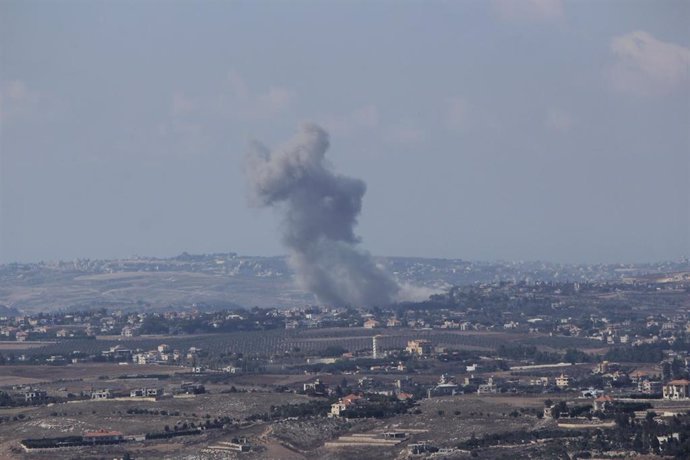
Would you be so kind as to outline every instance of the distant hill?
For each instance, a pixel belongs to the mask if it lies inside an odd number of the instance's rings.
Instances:
[[[83,259],[68,261],[0,265],[0,314],[16,314],[18,310],[29,312],[87,308],[158,309],[196,306],[210,308],[233,306],[285,307],[315,303],[314,296],[299,289],[294,282],[294,276],[284,257],[263,257],[243,256],[233,253],[191,255],[184,253],[172,258],[135,257],[126,259],[100,260]],[[501,281],[591,281],[622,280],[654,274],[688,272],[690,268],[687,261],[632,265],[568,265],[539,262],[481,262],[456,259],[438,259],[395,257],[380,257],[375,260],[402,284],[425,288],[422,292],[445,290],[450,286]]]
[[[3,305],[0,304],[0,317],[7,316],[16,316],[20,314],[19,310]]]

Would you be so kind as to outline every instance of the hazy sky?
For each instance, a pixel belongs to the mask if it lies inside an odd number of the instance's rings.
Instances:
[[[585,262],[651,261],[689,256],[690,209],[690,1],[371,1],[176,2],[164,1],[0,1],[0,262],[109,257],[231,251],[255,255],[282,254],[276,212],[249,207],[242,163],[252,138],[274,147],[292,136],[302,121],[318,122],[331,133],[330,161],[336,171],[365,180],[368,187],[357,231],[367,249],[378,255],[401,255],[493,260],[510,259]]]

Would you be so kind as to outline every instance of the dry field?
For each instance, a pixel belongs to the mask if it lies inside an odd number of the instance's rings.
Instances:
[[[80,380],[87,381],[96,380],[102,376],[115,377],[126,374],[172,374],[181,370],[171,366],[143,365],[121,365],[109,363],[87,363],[85,364],[72,364],[65,366],[12,365],[2,366],[0,374],[0,388],[7,386],[25,384],[35,384],[43,382],[76,381]]]
[[[13,352],[35,348],[43,347],[52,344],[56,342],[52,341],[27,341],[23,342],[7,341],[0,341],[0,351],[5,352]]]
[[[31,454],[12,454],[12,448],[18,447],[18,441],[25,438],[55,437],[74,435],[80,435],[85,431],[101,429],[120,431],[127,435],[164,431],[165,426],[173,427],[177,423],[194,423],[198,425],[209,419],[226,416],[241,420],[250,415],[269,411],[271,405],[305,402],[306,396],[287,394],[249,392],[245,393],[197,395],[193,397],[163,399],[155,402],[136,400],[127,401],[119,400],[92,401],[58,404],[50,406],[17,408],[0,410],[0,417],[8,416],[13,419],[0,424],[0,458],[42,458]],[[210,430],[203,435],[177,438],[172,441],[146,442],[147,446],[132,444],[106,449],[109,454],[123,448],[130,450],[144,448],[150,452],[144,458],[163,458],[158,455],[159,444],[182,444],[189,447],[192,452],[199,450],[216,438],[224,436],[223,430]],[[127,409],[146,409],[159,414],[127,414]],[[52,458],[70,458],[75,449],[65,449]],[[169,415],[160,415],[163,410]],[[18,415],[22,418],[14,420]]]

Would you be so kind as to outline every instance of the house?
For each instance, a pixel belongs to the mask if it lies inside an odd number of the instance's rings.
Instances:
[[[129,326],[126,326],[122,328],[121,335],[124,337],[133,337],[139,335],[139,331],[138,330],[134,328]]]
[[[562,373],[559,377],[556,377],[555,382],[557,387],[562,388],[566,388],[569,386],[570,382],[570,378],[566,375]]]
[[[680,442],[681,437],[679,432],[676,432],[671,434],[662,436],[657,436],[657,440],[659,444],[663,444],[668,442],[671,441]]]
[[[94,400],[100,400],[109,399],[113,397],[112,392],[108,389],[104,389],[100,390],[96,390],[91,393],[91,399]]]
[[[609,362],[607,361],[602,361],[601,363],[597,364],[597,365],[593,371],[594,374],[605,374],[608,372],[609,366]]]
[[[463,384],[465,386],[477,386],[482,384],[485,383],[483,378],[472,374],[469,376],[464,377]]]
[[[646,379],[638,381],[638,392],[645,394],[661,394],[663,390],[662,382],[658,381],[654,381]]]
[[[139,365],[143,365],[155,363],[157,360],[156,361],[156,356],[152,354],[147,352],[148,353],[138,353],[133,355],[132,358],[133,362]]]
[[[595,399],[593,404],[593,408],[595,412],[605,412],[613,407],[614,399],[610,396],[606,395],[602,395]]]
[[[203,384],[198,384],[190,382],[186,382],[181,384],[181,391],[186,394],[201,394],[205,393],[205,388]]]
[[[674,380],[669,382],[663,386],[663,398],[670,400],[690,399],[690,381],[685,379],[681,380]]]
[[[478,385],[477,394],[494,394],[498,392],[496,384],[495,384],[491,378],[490,378],[488,383]]]
[[[339,417],[343,416],[345,411],[346,411],[353,406],[360,403],[362,400],[362,396],[351,394],[346,396],[339,399],[339,401],[331,405],[331,410],[329,413],[329,417]]]
[[[457,394],[459,390],[459,386],[453,381],[452,377],[443,374],[440,378],[437,385],[433,388],[428,390],[427,395],[430,398],[434,396],[446,396],[453,395]]]
[[[431,342],[428,340],[422,339],[420,340],[410,340],[407,345],[406,350],[409,354],[420,356],[426,356],[431,354],[432,348]]]
[[[567,403],[563,401],[556,403],[552,403],[551,405],[545,406],[543,414],[545,418],[559,418],[567,415],[568,411]]]
[[[379,327],[379,322],[373,319],[368,319],[368,320],[364,322],[363,327],[369,329],[371,329]]]
[[[163,390],[160,388],[142,388],[138,389],[134,389],[130,391],[130,397],[134,398],[138,397],[157,398],[163,395]]]
[[[320,379],[316,379],[314,382],[308,383],[303,384],[303,388],[304,392],[312,393],[317,394],[325,394],[326,386]]]
[[[541,386],[545,387],[549,385],[549,381],[548,377],[537,377],[539,378],[534,378],[529,380],[529,385],[532,386]]]
[[[106,351],[102,351],[101,353],[104,357],[113,359],[117,361],[122,360],[130,360],[132,357],[132,351],[123,347],[119,345],[115,345],[117,346],[110,347],[110,349]]]
[[[42,390],[33,389],[29,389],[24,392],[25,402],[35,402],[44,401],[47,397],[47,392]]]

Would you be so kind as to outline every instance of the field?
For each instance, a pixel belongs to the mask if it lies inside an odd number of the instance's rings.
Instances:
[[[303,402],[307,397],[298,395],[250,392],[229,394],[213,393],[184,398],[170,398],[157,401],[131,400],[88,401],[31,408],[0,409],[0,417],[9,417],[13,419],[0,424],[0,458],[43,458],[34,454],[20,454],[15,451],[19,439],[79,435],[84,432],[101,429],[120,431],[126,435],[134,435],[149,432],[162,432],[165,426],[172,427],[183,423],[200,425],[217,417],[230,417],[239,421],[250,415],[269,411],[271,405]],[[176,438],[164,443],[176,445],[174,452],[184,451],[188,447],[194,452],[220,437],[233,435],[223,430],[210,430],[202,435],[191,438]],[[127,445],[128,450],[141,449],[149,452],[136,458],[159,458],[158,447],[153,449],[154,441],[147,445]],[[146,409],[147,413],[128,413],[134,410]],[[66,449],[59,454],[70,456]],[[109,453],[114,452],[110,447]]]
[[[96,339],[70,339],[52,343],[30,344],[38,346],[21,350],[24,355],[69,355],[74,351],[96,354],[118,344],[132,350],[151,350],[163,343],[184,352],[190,347],[197,347],[216,357],[231,353],[263,357],[267,370],[262,373],[233,374],[212,370],[202,374],[192,374],[190,366],[83,363],[59,366],[9,365],[1,367],[0,387],[8,392],[15,385],[33,385],[62,400],[104,388],[125,396],[134,388],[162,388],[168,397],[156,400],[119,398],[102,401],[84,400],[0,409],[0,458],[38,460],[84,457],[112,457],[127,452],[141,459],[181,458],[191,460],[235,458],[217,450],[218,446],[237,436],[247,437],[254,450],[240,458],[322,459],[405,458],[410,443],[427,442],[438,447],[452,449],[453,459],[470,455],[456,450],[458,444],[477,436],[554,427],[555,421],[536,417],[543,409],[544,395],[527,396],[470,394],[419,400],[410,413],[381,419],[342,420],[310,415],[266,421],[258,420],[257,416],[270,412],[271,407],[315,401],[309,397],[294,392],[318,378],[333,389],[340,385],[356,388],[361,377],[373,378],[381,388],[393,388],[397,379],[409,378],[413,385],[434,385],[442,372],[455,375],[459,381],[468,374],[459,362],[419,359],[420,370],[406,374],[363,366],[356,372],[313,375],[292,367],[332,346],[370,354],[374,334],[383,350],[403,349],[410,339],[430,339],[434,346],[490,352],[501,346],[534,345],[541,349],[562,351],[572,346],[584,349],[606,348],[598,341],[567,337],[549,337],[510,332],[393,328],[380,329],[333,328],[298,330],[277,329],[260,332],[242,332],[201,335],[161,335],[127,338],[103,336]],[[102,429],[119,431],[128,436],[201,425],[222,418],[226,428],[213,428],[194,435],[161,440],[131,442],[115,446],[66,448],[55,451],[24,452],[19,446],[20,439],[80,435],[87,431]],[[405,431],[410,437],[397,445],[342,448],[337,440],[380,438],[385,431]],[[182,382],[204,383],[207,394],[170,396],[179,391]],[[574,376],[591,374],[592,364],[568,366],[568,373]],[[514,378],[517,372],[485,370],[483,377]],[[520,375],[556,374],[559,368],[519,370]],[[487,448],[481,454],[502,456],[501,449]],[[288,351],[290,356],[276,360]]]
[[[493,434],[556,428],[556,421],[539,417],[546,399],[566,399],[574,405],[587,404],[587,400],[577,399],[578,393],[523,395],[480,395],[472,394],[422,399],[409,413],[382,419],[361,419],[349,420],[310,416],[250,422],[247,417],[268,412],[272,406],[301,403],[319,400],[303,395],[275,390],[282,386],[301,387],[301,383],[319,378],[331,385],[336,385],[343,375],[265,374],[228,375],[223,381],[205,385],[209,393],[164,398],[159,400],[115,399],[100,401],[88,400],[54,404],[0,409],[0,459],[47,460],[75,458],[110,458],[128,452],[138,459],[162,459],[213,460],[222,458],[349,459],[376,458],[380,460],[406,458],[408,446],[413,443],[427,442],[438,447],[453,449],[442,458],[469,458],[469,453],[456,450],[459,443]],[[159,387],[171,394],[183,381],[206,378],[179,373],[182,369],[170,366],[123,366],[115,364],[76,364],[67,366],[45,366],[15,365],[3,367],[3,388],[29,381],[42,383],[38,386],[56,396],[102,388],[126,392],[132,388]],[[127,435],[138,435],[193,424],[197,426],[221,417],[229,418],[228,428],[205,430],[202,434],[157,441],[132,442],[116,446],[69,448],[49,451],[25,452],[18,445],[20,439],[80,435],[86,431],[102,429],[119,431]],[[485,448],[480,451],[481,458],[504,458],[507,453],[522,458],[546,458],[559,448],[558,442],[540,440],[528,446],[514,445]],[[396,446],[328,447],[324,443],[363,435],[376,438],[389,431],[408,432],[409,438]],[[247,437],[253,448],[252,452],[238,457],[210,449],[237,436]],[[652,401],[657,411],[687,410],[687,403]],[[169,374],[161,378],[117,378],[123,375]],[[367,375],[389,383],[395,376],[364,373],[349,380]],[[435,375],[414,375],[415,381],[431,383]],[[581,371],[586,373],[591,366],[584,366]],[[319,334],[315,334],[309,339],[320,339]],[[341,336],[349,341],[353,336]]]
[[[51,341],[38,341],[16,342],[6,342],[0,341],[0,352],[11,352],[36,348],[44,347],[55,342]]]
[[[47,307],[80,309],[97,307],[118,308],[162,308],[172,305],[185,306],[204,303],[230,306],[236,305],[249,307],[253,306],[298,305],[313,301],[313,296],[296,289],[291,276],[268,277],[236,275],[230,276],[216,273],[181,271],[130,271],[115,273],[85,275],[79,272],[60,272],[47,270],[34,278],[25,279],[16,277],[0,281],[0,304],[18,306],[26,313],[45,311]]]
[[[403,349],[409,339],[431,339],[436,346],[480,350],[492,350],[502,345],[519,344],[534,345],[547,350],[561,350],[572,347],[601,350],[603,344],[596,340],[568,337],[537,337],[528,334],[493,332],[393,329],[380,330],[357,328],[338,328],[334,329],[302,330],[272,330],[260,332],[241,332],[192,336],[157,336],[126,338],[101,336],[98,340],[78,339],[66,340],[25,350],[25,355],[69,355],[73,350],[91,354],[106,350],[115,345],[119,345],[132,349],[152,350],[161,343],[165,343],[174,348],[185,350],[192,346],[199,347],[215,354],[228,353],[269,356],[295,351],[306,353],[316,353],[332,346],[339,346],[352,351],[370,351],[372,347],[372,337],[378,334],[381,349]]]

